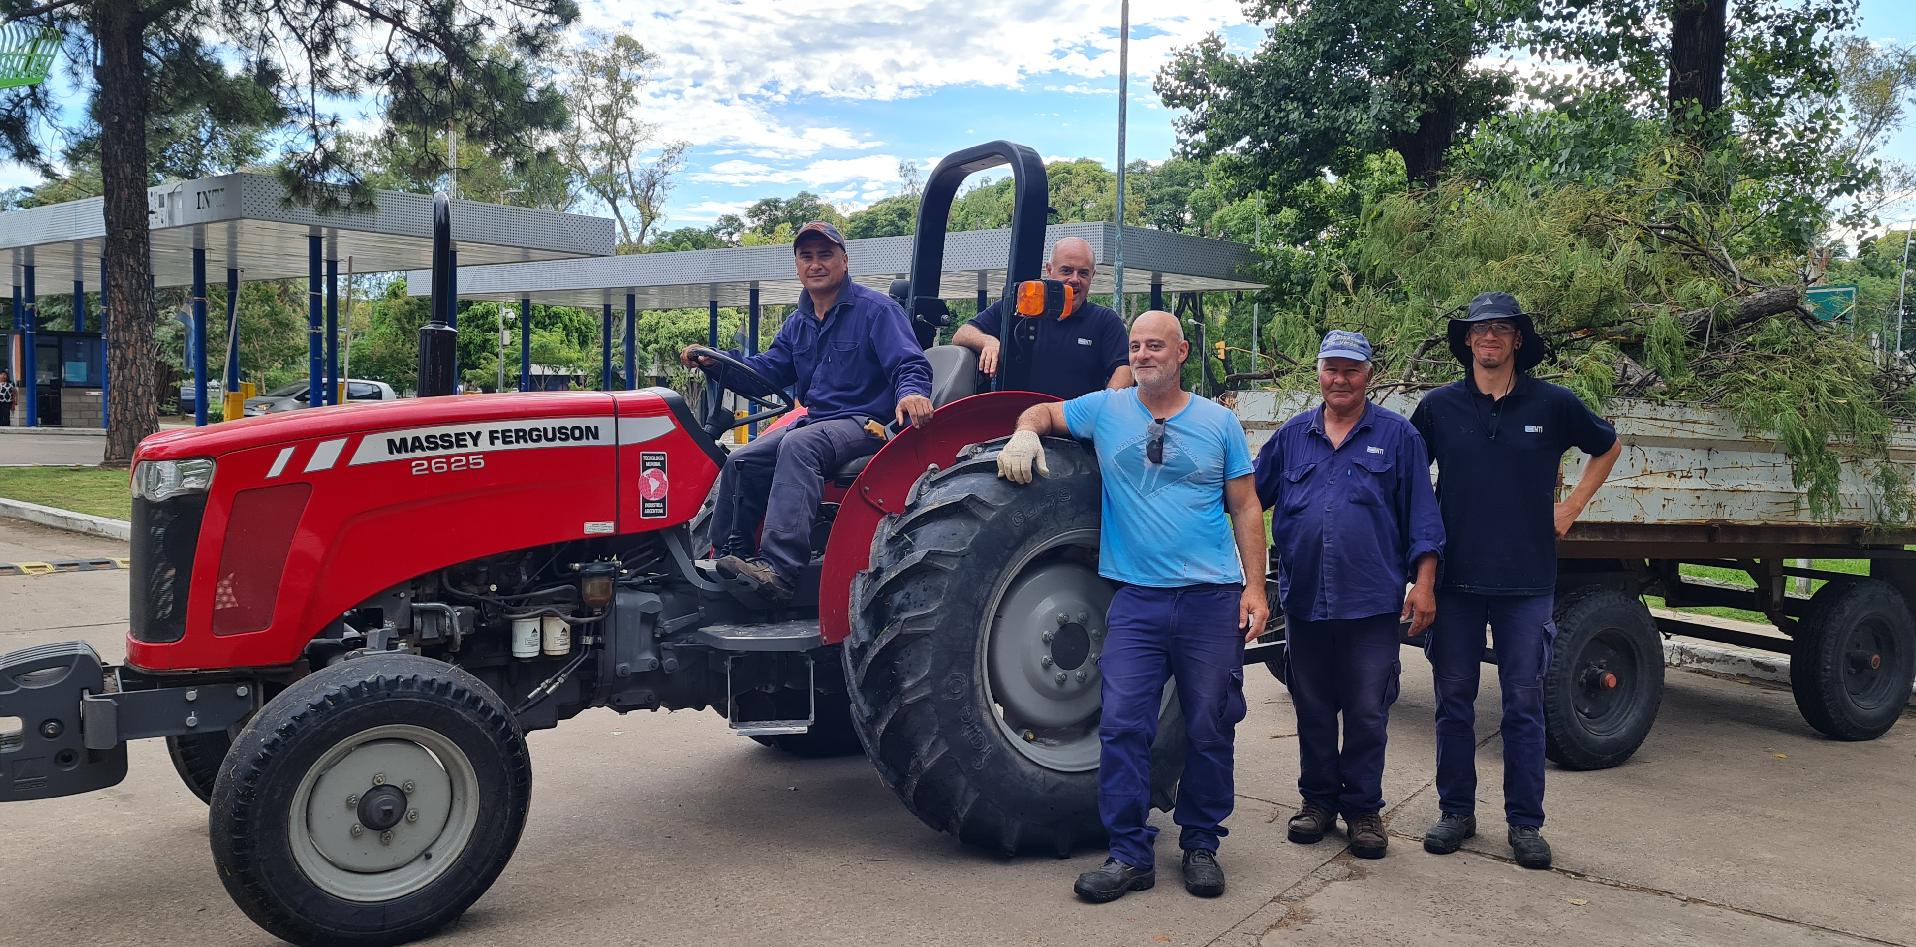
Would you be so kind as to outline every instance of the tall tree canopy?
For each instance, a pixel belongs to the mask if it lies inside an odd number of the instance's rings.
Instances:
[[[503,151],[519,148],[562,125],[565,111],[559,94],[527,65],[543,61],[578,10],[573,0],[520,0],[509,5],[453,0],[0,0],[0,21],[26,21],[58,28],[64,37],[65,80],[88,93],[87,123],[78,138],[97,137],[106,241],[111,422],[105,455],[108,463],[127,463],[139,440],[157,428],[154,322],[146,191],[154,179],[148,137],[160,117],[204,107],[216,120],[258,124],[292,131],[284,172],[300,197],[330,205],[363,200],[362,180],[341,143],[339,106],[369,93],[383,98],[395,123],[419,127],[460,126],[477,146]],[[50,84],[0,94],[0,154],[51,172],[60,143],[48,131],[66,124]]]

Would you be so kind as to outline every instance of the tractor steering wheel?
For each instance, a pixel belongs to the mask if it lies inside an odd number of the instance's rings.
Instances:
[[[783,390],[741,360],[728,352],[704,346],[695,346],[689,351],[694,360],[707,358],[731,368],[735,382],[742,380],[752,386],[750,390],[725,385],[708,369],[703,406],[705,416],[704,429],[711,438],[718,439],[731,429],[782,416],[797,407]],[[737,418],[725,407],[721,395],[727,388],[745,399],[757,409],[743,418]]]

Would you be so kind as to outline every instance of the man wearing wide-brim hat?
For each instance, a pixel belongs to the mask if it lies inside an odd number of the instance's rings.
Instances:
[[[1612,469],[1622,449],[1612,426],[1589,410],[1570,390],[1531,377],[1528,372],[1544,360],[1546,349],[1531,319],[1509,293],[1487,292],[1473,298],[1466,313],[1448,324],[1449,348],[1465,367],[1465,378],[1426,394],[1411,417],[1438,469],[1437,496],[1447,539],[1438,583],[1436,617],[1425,642],[1436,689],[1437,775],[1441,817],[1425,834],[1425,850],[1448,855],[1474,834],[1476,789],[1474,712],[1487,624],[1498,658],[1503,717],[1504,795],[1509,842],[1520,865],[1547,869],[1552,853],[1542,836],[1544,777],[1543,678],[1555,633],[1552,616],[1556,578],[1555,539],[1566,534]],[[1569,498],[1556,500],[1559,469],[1564,452],[1574,447],[1593,457]]]

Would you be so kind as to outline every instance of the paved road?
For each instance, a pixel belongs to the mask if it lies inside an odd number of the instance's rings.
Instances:
[[[1431,690],[1421,657],[1406,651],[1403,695],[1393,716],[1387,781],[1393,849],[1383,862],[1356,862],[1329,841],[1308,848],[1287,843],[1282,830],[1296,800],[1293,714],[1283,690],[1260,669],[1249,669],[1250,717],[1239,731],[1238,809],[1222,854],[1231,889],[1217,901],[1191,899],[1175,881],[1175,829],[1160,838],[1159,863],[1169,869],[1157,889],[1097,908],[1071,899],[1069,881],[1100,855],[1008,860],[969,851],[909,817],[860,758],[798,762],[729,734],[716,715],[591,712],[530,739],[537,774],[530,822],[516,857],[492,891],[439,943],[485,945],[774,945],[1017,944],[1258,945],[1916,945],[1916,835],[1905,815],[1916,792],[1916,719],[1871,744],[1823,740],[1801,722],[1786,691],[1672,671],[1657,729],[1630,764],[1600,773],[1550,772],[1550,835],[1559,858],[1552,872],[1516,868],[1494,829],[1448,859],[1423,854],[1415,839],[1435,813]],[[104,793],[0,807],[0,943],[257,945],[271,943],[226,898],[207,854],[205,809],[180,787],[157,740],[135,744],[129,780]],[[0,578],[0,650],[80,636],[117,657],[125,620],[126,572]],[[100,555],[100,541],[0,523],[0,552],[41,559]],[[1481,785],[1480,814],[1499,812],[1499,783],[1491,769]],[[1481,727],[1486,767],[1498,760],[1495,731]],[[1495,719],[1490,686],[1480,712]]]

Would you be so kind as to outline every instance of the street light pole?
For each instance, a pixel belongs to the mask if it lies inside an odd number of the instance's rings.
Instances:
[[[498,345],[497,378],[495,392],[503,392],[505,377],[505,355],[506,341],[508,332],[507,323],[511,315],[508,305],[504,300],[499,301],[500,314],[498,329]]]
[[[1899,278],[1897,309],[1896,334],[1894,350],[1898,359],[1903,354],[1903,327],[1905,311],[1905,291],[1909,266],[1909,259],[1912,234],[1916,234],[1916,218],[1905,222],[1906,232],[1905,246]]]
[[[1124,297],[1124,242],[1126,158],[1126,129],[1128,94],[1128,66],[1129,0],[1121,0],[1120,62],[1117,161],[1116,227],[1114,273],[1114,306],[1121,318],[1128,324],[1129,320]]]

